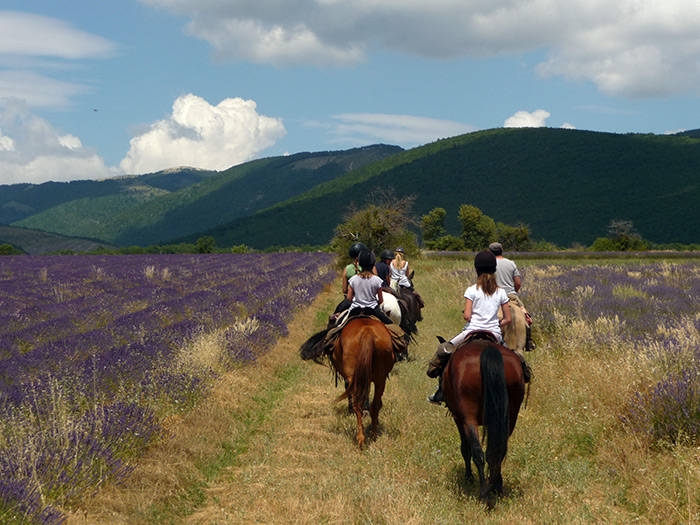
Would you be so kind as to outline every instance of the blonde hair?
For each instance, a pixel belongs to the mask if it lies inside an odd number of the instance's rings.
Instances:
[[[398,268],[404,267],[402,266],[405,261],[403,254],[400,252],[395,252],[395,256],[394,260],[397,264],[394,265]]]
[[[363,270],[358,273],[359,276],[364,279],[368,279],[372,277],[375,274],[370,270]]]
[[[490,296],[494,294],[497,291],[498,287],[495,277],[495,274],[487,273],[482,273],[478,278],[476,283],[477,287],[481,289],[485,295]]]

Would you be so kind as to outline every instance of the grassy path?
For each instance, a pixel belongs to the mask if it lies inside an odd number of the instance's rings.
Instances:
[[[417,344],[410,347],[411,361],[398,363],[387,385],[378,439],[361,452],[355,447],[355,417],[347,413],[347,404],[332,402],[339,393],[329,368],[299,360],[297,349],[309,335],[324,325],[324,319],[338,298],[336,293],[326,292],[290,326],[290,334],[257,364],[228,374],[206,403],[174,424],[174,437],[155,448],[124,486],[104,489],[86,508],[75,512],[68,523],[183,523],[201,525],[230,523],[351,524],[562,523],[692,523],[698,516],[698,502],[692,497],[700,483],[700,454],[682,449],[673,455],[651,455],[621,429],[617,413],[631,392],[619,385],[633,384],[630,368],[606,354],[586,355],[571,351],[570,342],[542,342],[529,358],[536,375],[527,409],[521,411],[504,466],[505,495],[490,513],[477,499],[478,487],[463,485],[464,470],[457,431],[445,410],[424,401],[435,385],[424,373],[435,346],[435,334],[449,335],[458,327],[463,283],[454,284],[443,266],[417,264],[417,286],[427,304]]]

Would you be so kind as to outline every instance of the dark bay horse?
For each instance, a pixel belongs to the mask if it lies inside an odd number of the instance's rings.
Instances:
[[[369,410],[371,421],[371,437],[376,438],[378,427],[378,417],[382,404],[382,396],[384,392],[387,378],[396,361],[392,336],[386,325],[374,318],[366,317],[357,317],[349,320],[343,328],[329,356],[330,364],[345,379],[346,389],[335,401],[349,399],[350,406],[357,418],[357,443],[360,449],[364,446],[366,438],[362,418],[364,408],[369,401],[370,387],[374,383],[374,394]],[[312,359],[319,363],[324,354],[319,354],[319,340],[327,331],[312,336],[301,348],[302,359]]]
[[[512,350],[485,340],[472,340],[458,347],[450,359],[443,373],[443,393],[446,404],[454,419],[461,438],[461,451],[465,464],[465,479],[469,484],[473,479],[471,460],[475,463],[479,477],[481,498],[490,508],[493,504],[492,495],[502,493],[503,485],[501,466],[506,455],[508,440],[514,429],[525,392],[525,387],[521,362]],[[482,448],[478,433],[478,426],[483,426],[483,435],[487,442],[485,454]],[[489,478],[487,483],[485,473],[485,465],[488,465]]]

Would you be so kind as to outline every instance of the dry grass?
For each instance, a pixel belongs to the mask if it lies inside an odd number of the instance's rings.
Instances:
[[[504,467],[505,495],[489,513],[477,499],[478,488],[464,485],[457,431],[445,411],[424,401],[435,385],[425,374],[425,367],[435,348],[435,334],[450,335],[461,328],[462,293],[467,283],[457,283],[449,274],[460,262],[416,263],[416,285],[427,303],[417,345],[411,347],[412,361],[398,363],[387,385],[378,439],[361,452],[354,445],[355,421],[344,403],[332,403],[339,391],[328,368],[299,360],[296,349],[312,332],[321,327],[323,314],[332,309],[338,294],[329,292],[319,297],[313,309],[300,314],[287,337],[260,363],[227,374],[208,401],[172,424],[172,436],[154,447],[128,482],[120,487],[107,487],[81,509],[76,509],[68,523],[187,523],[191,524],[250,523],[342,524],[527,523],[699,523],[700,451],[681,447],[665,452],[653,452],[622,426],[619,417],[634,392],[651,377],[642,360],[621,346],[613,351],[590,350],[585,344],[591,332],[614,334],[615,320],[600,320],[593,326],[574,323],[558,341],[540,341],[539,348],[528,356],[535,374],[528,406],[521,412]]]

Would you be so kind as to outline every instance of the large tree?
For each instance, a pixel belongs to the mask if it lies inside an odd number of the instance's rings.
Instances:
[[[370,197],[366,206],[359,210],[355,205],[351,205],[344,218],[344,222],[336,227],[332,243],[333,250],[337,252],[343,262],[348,260],[349,247],[356,242],[362,242],[378,256],[381,250],[402,247],[409,258],[418,254],[416,236],[409,227],[417,225],[410,212],[416,197],[396,198],[392,190],[376,189]]]
[[[489,244],[497,240],[498,236],[498,230],[495,221],[490,217],[486,215],[478,208],[472,205],[461,205],[459,212],[459,219],[462,226],[462,238],[467,250],[476,251],[487,249]]]

